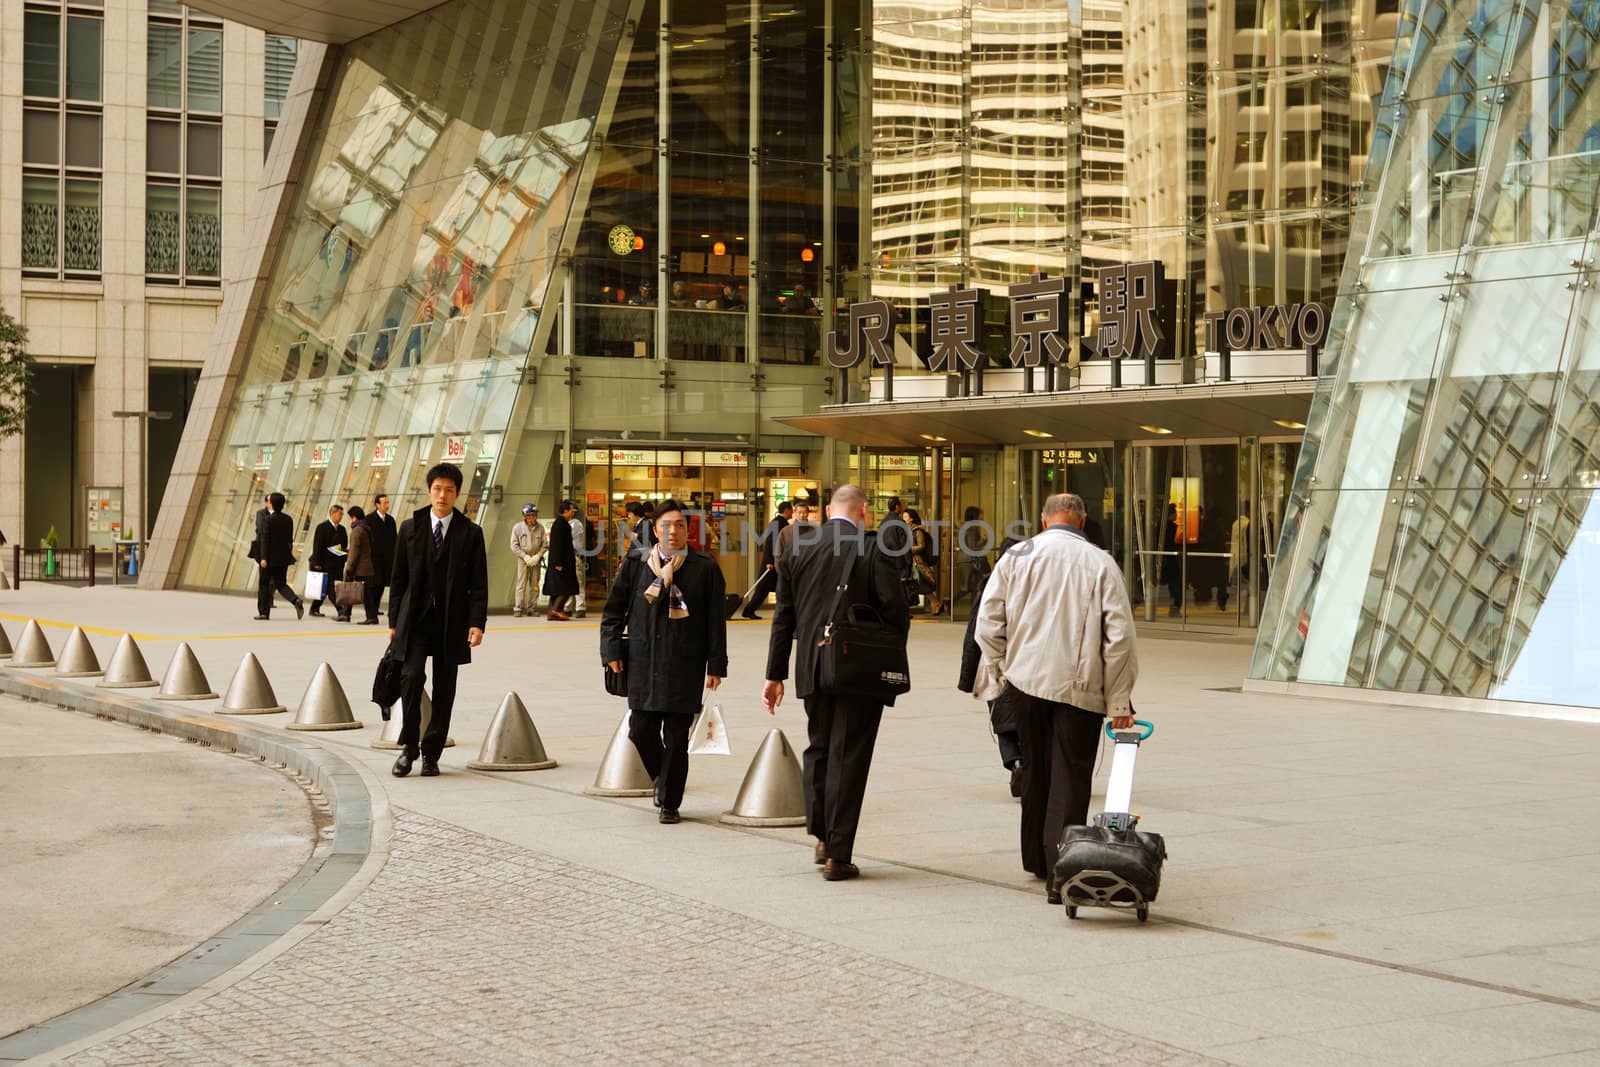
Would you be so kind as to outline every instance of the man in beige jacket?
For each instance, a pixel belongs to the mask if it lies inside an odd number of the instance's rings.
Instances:
[[[522,506],[522,520],[511,528],[509,548],[516,557],[516,583],[514,592],[513,617],[535,616],[539,593],[539,568],[547,547],[546,529],[539,522],[537,505],[527,503]]]
[[[1086,508],[1080,496],[1064,492],[1047,498],[1041,518],[1042,533],[1008,551],[995,567],[984,591],[975,632],[987,672],[998,673],[1015,692],[1018,724],[1024,760],[1022,811],[1022,849],[1025,867],[1048,883],[1064,827],[1087,824],[1092,777],[1101,731],[1108,716],[1117,730],[1132,727],[1131,694],[1137,673],[1133,618],[1124,579],[1111,556],[1085,539]],[[1047,884],[1049,902],[1061,903],[1054,886]]]

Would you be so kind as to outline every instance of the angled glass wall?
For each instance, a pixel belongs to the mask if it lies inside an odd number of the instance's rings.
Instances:
[[[1407,2],[1376,121],[1372,153],[1335,314],[1329,356],[1311,413],[1252,668],[1252,677],[1463,697],[1600,706],[1600,682],[1591,666],[1600,647],[1596,584],[1600,579],[1600,350],[1595,200],[1600,192],[1600,95],[1593,67],[1600,29],[1597,4]]]

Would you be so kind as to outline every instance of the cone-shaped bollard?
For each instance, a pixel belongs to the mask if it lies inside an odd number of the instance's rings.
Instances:
[[[13,649],[8,635],[2,626],[0,626],[0,659],[12,657]],[[0,577],[4,577],[1,573]]]
[[[557,761],[548,756],[536,728],[521,699],[515,692],[508,692],[503,699],[482,744],[478,758],[467,763],[470,769],[493,771],[526,771],[547,769],[557,766]]]
[[[324,731],[359,729],[363,725],[354,718],[348,699],[331,666],[324,661],[319,666],[298,707],[295,720],[287,725],[289,730]]]
[[[231,715],[254,715],[286,712],[288,708],[277,701],[275,693],[259,662],[253,653],[247,652],[242,659],[225,692],[218,714]]]
[[[731,810],[720,816],[720,821],[730,824],[752,826],[801,826],[806,822],[801,767],[783,731],[774,727],[768,734],[751,763]]]
[[[74,626],[65,644],[56,666],[55,674],[59,677],[84,677],[97,676],[103,673],[96,654],[81,626]]]
[[[628,735],[629,715],[626,711],[603,756],[594,784],[584,790],[589,795],[627,797],[654,795],[654,783],[646,771]]]
[[[391,714],[391,718],[383,724],[379,737],[369,743],[371,748],[383,750],[400,750],[399,742],[403,723],[403,711],[398,704]],[[432,702],[428,692],[424,689],[421,699],[420,732],[425,734],[432,715]],[[457,744],[453,738],[447,736],[444,748],[453,747]]]
[[[56,658],[42,630],[35,620],[30,619],[25,626],[19,639],[10,666],[26,668],[41,668],[55,666]]]
[[[146,660],[131,635],[125,633],[120,639],[105,673],[105,677],[97,686],[104,688],[129,688],[152,687],[158,684],[153,678]]]
[[[210,688],[204,672],[188,644],[184,642],[178,646],[164,675],[160,690],[155,696],[156,700],[183,701],[214,699],[219,695]]]

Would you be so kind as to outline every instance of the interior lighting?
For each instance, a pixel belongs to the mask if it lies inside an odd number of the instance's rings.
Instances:
[[[1306,423],[1291,420],[1277,419],[1272,420],[1275,425],[1282,427],[1286,429],[1301,430],[1306,428]]]
[[[815,257],[815,253],[812,247],[804,247],[801,251],[800,257],[803,262],[811,263]]]
[[[925,440],[934,443],[947,443],[949,439],[946,437],[927,433],[923,433],[918,435]]]
[[[1024,428],[1022,432],[1028,436],[1040,439],[1051,439],[1054,435],[1049,432],[1041,430],[1028,428]]]
[[[726,255],[727,249],[725,242],[719,240],[714,243],[712,249],[713,254],[719,256]]]
[[[1172,429],[1160,426],[1147,424],[1139,424],[1139,428],[1149,433],[1164,436],[1174,434]]]
[[[633,250],[642,250],[645,246],[645,242],[643,236],[635,235],[632,242]]]

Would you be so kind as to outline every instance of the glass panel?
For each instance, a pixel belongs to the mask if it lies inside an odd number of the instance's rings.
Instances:
[[[183,55],[181,27],[151,22],[148,28],[147,51],[147,105],[152,108],[178,109],[182,108],[182,65]]]
[[[182,170],[182,124],[176,120],[152,119],[147,121],[147,170],[157,173],[179,174]]]
[[[1132,471],[1130,487],[1134,541],[1132,545],[1135,569],[1130,586],[1135,608],[1142,607],[1144,620],[1155,620],[1162,606],[1166,617],[1178,617],[1183,613],[1185,582],[1183,546],[1199,537],[1198,489],[1185,475],[1185,454],[1182,446],[1157,446],[1137,444],[1131,449]]]
[[[210,177],[221,177],[222,128],[220,124],[192,121],[188,122],[188,146],[187,165],[189,174]]]
[[[66,98],[74,100],[99,102],[102,98],[102,42],[103,20],[97,18],[69,17],[67,21],[67,65]]]
[[[60,151],[59,138],[59,112],[29,109],[23,109],[23,162],[53,166],[59,162]]]
[[[185,240],[186,254],[186,273],[192,277],[220,277],[220,261],[222,241],[220,209],[220,191],[216,189],[190,186],[186,192],[187,206]]]
[[[669,358],[718,362],[741,362],[745,357],[745,299],[738,293],[741,240],[748,231],[748,160],[738,157],[675,153],[670,160],[673,195],[671,200],[672,240],[669,262]]]
[[[65,184],[65,206],[63,214],[63,264],[66,271],[98,272],[101,267],[102,214],[101,209],[101,185],[99,181],[69,180]]]
[[[59,224],[59,186],[57,178],[24,175],[22,209],[22,266],[24,270],[33,269],[55,270],[58,266]]]
[[[181,15],[183,11],[183,5],[177,0],[148,0],[148,8],[150,12],[164,14]]]
[[[1600,619],[1596,618],[1595,588],[1600,581],[1600,492],[1590,489],[1545,493],[1532,499],[1520,585],[1491,697],[1499,699],[1600,707],[1600,680],[1593,668],[1600,651]]]
[[[761,356],[764,361],[803,364],[820,363],[822,275],[825,231],[822,208],[823,184],[826,174],[820,166],[770,162],[761,166],[762,195],[758,260],[766,270],[762,279],[760,324]]]
[[[1184,568],[1188,594],[1185,598],[1185,621],[1192,624],[1240,626],[1242,612],[1246,606],[1235,594],[1231,572],[1232,540],[1240,514],[1241,490],[1248,485],[1247,473],[1241,470],[1241,449],[1236,444],[1201,444],[1188,446],[1187,492],[1193,503],[1196,518],[1183,533]]]
[[[60,41],[61,23],[58,15],[32,11],[24,11],[24,34],[23,95],[53,98],[59,98],[61,94],[60,69]]]
[[[187,104],[190,111],[218,112],[222,111],[222,31],[191,28],[188,32],[188,45]]]
[[[181,272],[180,245],[181,188],[177,185],[152,183],[146,187],[146,270],[147,274],[176,275]]]
[[[102,164],[102,120],[100,115],[72,112],[68,111],[66,118],[66,165],[70,167],[99,168]]]

